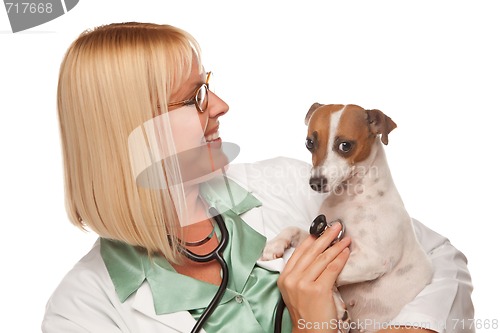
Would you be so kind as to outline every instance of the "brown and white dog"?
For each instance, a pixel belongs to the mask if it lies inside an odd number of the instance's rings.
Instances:
[[[380,110],[366,110],[356,105],[323,105],[316,103],[311,106],[305,120],[308,130],[306,146],[312,153],[312,167],[310,185],[317,192],[329,192],[318,213],[326,215],[327,221],[342,220],[346,228],[346,232],[352,239],[350,256],[337,281],[337,285],[350,317],[351,332],[374,331],[394,318],[404,306],[416,296],[432,278],[432,268],[429,260],[417,241],[411,219],[393,182],[382,144],[388,145],[388,135],[397,125]],[[263,257],[269,259],[282,256],[286,247],[293,246],[304,238],[305,231],[292,228],[282,232],[266,246]],[[343,304],[337,299],[338,319],[346,318]]]

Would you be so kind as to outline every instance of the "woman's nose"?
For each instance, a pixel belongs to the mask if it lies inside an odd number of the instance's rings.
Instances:
[[[229,108],[228,104],[214,93],[210,91],[209,92],[209,103],[208,110],[210,119],[211,118],[217,118],[223,115],[228,112]]]

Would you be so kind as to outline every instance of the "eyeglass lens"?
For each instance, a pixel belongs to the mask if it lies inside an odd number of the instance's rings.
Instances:
[[[195,98],[195,100],[197,104],[200,111],[204,111],[207,109],[208,105],[208,88],[206,84],[203,84],[197,91]]]

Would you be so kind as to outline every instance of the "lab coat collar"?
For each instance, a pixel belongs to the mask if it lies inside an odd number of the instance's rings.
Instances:
[[[188,311],[180,311],[166,314],[156,315],[152,293],[148,283],[143,283],[136,293],[126,301],[131,303],[132,308],[146,316],[157,321],[178,332],[190,332],[196,323],[196,321]],[[200,332],[206,333],[202,328]]]

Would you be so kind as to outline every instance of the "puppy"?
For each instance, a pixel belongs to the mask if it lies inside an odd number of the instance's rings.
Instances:
[[[326,216],[327,221],[341,220],[346,228],[346,234],[352,238],[350,257],[337,280],[337,286],[349,314],[350,324],[341,331],[361,332],[375,332],[397,315],[405,304],[409,302],[430,282],[433,273],[430,261],[416,239],[411,219],[393,182],[382,144],[388,145],[388,135],[397,125],[380,110],[366,110],[356,105],[325,105],[314,103],[304,119],[308,128],[306,146],[312,155],[310,186],[315,191],[329,193],[318,212]],[[267,244],[262,257],[267,260],[282,256],[286,248],[298,245],[306,236],[306,232],[295,228],[288,228]],[[335,296],[339,321],[347,318],[343,302]]]

